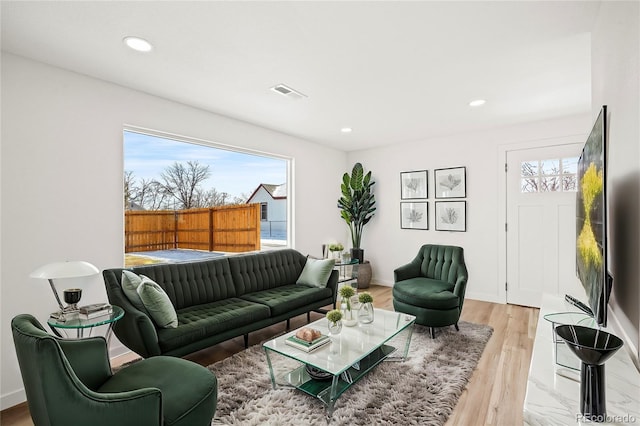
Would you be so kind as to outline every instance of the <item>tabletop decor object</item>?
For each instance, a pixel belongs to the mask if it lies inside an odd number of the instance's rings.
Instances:
[[[574,325],[560,325],[555,328],[556,333],[564,340],[571,351],[582,361],[581,368],[580,393],[580,412],[587,420],[595,422],[605,422],[607,418],[606,411],[606,392],[604,363],[619,349],[623,346],[623,341],[616,336],[598,329]]]
[[[332,310],[327,312],[326,316],[328,323],[328,328],[329,334],[331,341],[331,345],[330,352],[334,354],[337,350],[337,345],[335,345],[336,338],[340,333],[342,329],[342,313],[338,310]]]
[[[341,258],[341,254],[344,249],[344,247],[342,243],[333,243],[329,245],[329,250],[332,254],[334,259],[339,259]]]
[[[371,324],[374,320],[374,309],[372,304],[373,298],[370,293],[366,292],[358,294],[358,299],[361,304],[360,308],[358,311],[358,321],[362,324]]]
[[[54,280],[85,277],[99,274],[99,270],[93,265],[84,261],[63,261],[61,262],[55,262],[44,265],[32,272],[29,276],[33,278],[47,279],[60,309],[50,315],[60,321],[65,321],[65,314],[77,313],[77,307],[74,302],[64,308],[54,284]]]
[[[341,303],[340,307],[342,312],[342,319],[345,326],[352,326],[356,325],[358,321],[354,314],[353,309],[351,298],[355,295],[355,290],[349,285],[345,285],[340,288],[339,293],[341,297]]]
[[[82,293],[82,289],[78,288],[70,288],[63,291],[65,302],[69,305],[65,308],[74,312],[78,310],[77,303],[80,301]]]

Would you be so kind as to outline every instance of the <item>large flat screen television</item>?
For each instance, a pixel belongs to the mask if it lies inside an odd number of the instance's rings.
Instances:
[[[607,107],[603,106],[596,120],[582,151],[578,164],[578,188],[576,200],[576,265],[577,275],[585,291],[589,306],[597,323],[602,326],[606,326],[609,295],[611,291],[612,279],[608,272],[607,257],[607,154]]]

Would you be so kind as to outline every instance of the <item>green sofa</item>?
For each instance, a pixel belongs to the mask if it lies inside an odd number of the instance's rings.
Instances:
[[[434,338],[434,327],[441,327],[453,325],[458,329],[458,323],[462,310],[468,277],[468,272],[465,264],[463,249],[457,246],[431,245],[422,245],[416,257],[409,263],[394,270],[394,286],[392,291],[394,310],[416,316],[416,323],[430,327],[431,335]]]
[[[104,269],[103,276],[110,303],[122,307],[125,312],[124,317],[114,324],[114,333],[124,345],[145,358],[161,355],[176,356],[180,357],[238,336],[244,336],[247,346],[249,333],[296,316],[333,304],[335,306],[338,272],[332,271],[326,286],[322,288],[296,284],[308,257],[293,249],[284,249],[271,251],[224,257],[198,262],[150,265],[131,268],[133,272],[149,277],[165,291],[176,310],[178,318],[178,328],[158,328],[151,318],[134,306],[125,295],[121,286],[122,268]]]

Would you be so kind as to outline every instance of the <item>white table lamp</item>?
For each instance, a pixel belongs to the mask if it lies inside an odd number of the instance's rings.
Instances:
[[[29,276],[33,278],[39,278],[48,280],[53,293],[59,306],[60,310],[57,314],[59,318],[64,319],[65,308],[60,299],[54,284],[53,280],[58,279],[85,277],[99,274],[99,270],[93,265],[84,261],[65,261],[61,262],[55,262],[44,265],[32,272]]]

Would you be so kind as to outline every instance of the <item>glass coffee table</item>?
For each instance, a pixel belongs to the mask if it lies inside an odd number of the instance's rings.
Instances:
[[[373,369],[382,361],[404,361],[407,356],[416,317],[407,314],[379,309],[375,309],[374,323],[349,327],[343,326],[340,334],[331,337],[331,342],[309,353],[286,344],[285,339],[296,334],[294,330],[263,344],[268,364],[273,388],[282,387],[296,388],[322,401],[327,406],[327,417],[331,418],[336,400],[350,387]],[[323,318],[305,326],[317,329],[323,334],[329,335],[327,318]]]

